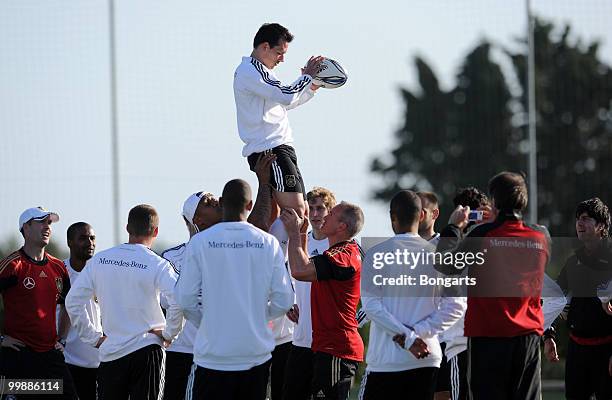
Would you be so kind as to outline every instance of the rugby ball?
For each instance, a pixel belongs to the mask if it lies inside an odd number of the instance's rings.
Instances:
[[[312,82],[314,84],[326,88],[337,88],[343,86],[346,82],[348,77],[344,69],[337,61],[327,58],[326,58],[320,63],[318,71]]]

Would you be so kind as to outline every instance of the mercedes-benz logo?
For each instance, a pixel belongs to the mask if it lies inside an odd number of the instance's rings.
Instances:
[[[34,279],[30,277],[26,277],[23,282],[25,288],[28,289],[32,289],[35,287],[35,283]]]

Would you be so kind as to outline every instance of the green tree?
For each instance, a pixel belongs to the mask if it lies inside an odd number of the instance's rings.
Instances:
[[[396,145],[389,155],[375,158],[370,169],[382,179],[382,185],[374,189],[374,197],[387,202],[399,188],[433,190],[442,196],[442,222],[450,212],[450,200],[457,188],[471,184],[485,189],[489,177],[502,170],[526,171],[527,167],[526,91],[525,87],[527,43],[519,39],[519,52],[505,51],[516,74],[516,97],[510,92],[508,82],[513,80],[504,76],[500,65],[490,58],[491,44],[482,41],[466,57],[457,76],[455,87],[448,91],[441,90],[433,70],[420,58],[415,59],[420,91],[400,89],[405,105],[403,126],[395,133]],[[553,25],[536,19],[535,34],[536,96],[538,144],[539,219],[556,235],[574,235],[573,211],[577,202],[596,195],[609,203],[611,187],[605,173],[612,167],[612,74],[609,66],[599,58],[597,41],[584,46],[580,40],[571,40],[571,30],[567,26],[559,35]]]
[[[11,236],[3,241],[0,245],[0,260],[1,260],[8,256],[8,255],[21,247],[22,243],[18,241],[18,240],[15,236]]]
[[[609,178],[605,174],[612,166],[612,69],[599,58],[599,42],[585,44],[579,39],[572,39],[571,28],[566,25],[560,33],[551,23],[538,20],[534,31],[538,154],[538,186],[540,222],[548,226],[555,235],[575,236],[574,213],[577,202],[596,196],[608,203],[612,198]],[[515,53],[508,52],[520,82],[525,82],[527,61],[526,52],[527,44],[522,40],[524,51]],[[526,91],[523,89],[520,104],[526,104]]]
[[[398,145],[391,153],[390,161],[386,162],[379,157],[372,162],[372,171],[384,177],[384,186],[376,189],[374,197],[387,201],[399,188],[412,188],[422,190],[433,190],[440,194],[444,206],[448,205],[457,187],[471,185],[483,186],[492,174],[516,161],[509,149],[513,136],[510,106],[512,98],[500,66],[490,59],[491,44],[482,42],[468,54],[458,74],[456,87],[446,92],[439,87],[437,78],[430,67],[421,58],[416,58],[415,63],[419,78],[420,90],[418,94],[406,89],[400,89],[406,105],[403,126],[396,133]]]
[[[0,260],[4,258],[13,252],[19,249],[23,246],[23,238],[21,237],[12,236],[4,240],[0,245]],[[50,254],[60,259],[68,258],[69,253],[67,247],[57,239],[52,239],[48,246],[44,249]]]

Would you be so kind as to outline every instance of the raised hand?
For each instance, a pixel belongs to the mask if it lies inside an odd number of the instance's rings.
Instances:
[[[270,152],[266,152],[261,154],[257,160],[254,169],[258,179],[260,185],[263,184],[269,184],[270,181],[271,165],[274,160],[276,160],[276,155]]]
[[[290,208],[283,208],[283,209],[280,215],[280,218],[284,225],[287,231],[288,235],[299,235],[301,229],[304,224],[303,219],[298,216],[294,209]]]
[[[463,230],[467,226],[468,222],[468,217],[470,210],[469,206],[464,207],[460,205],[451,213],[449,219],[449,223],[458,227]]]
[[[321,56],[312,56],[307,62],[306,66],[302,69],[302,74],[311,76],[313,78],[316,76],[319,71],[319,67],[321,63],[325,58]]]

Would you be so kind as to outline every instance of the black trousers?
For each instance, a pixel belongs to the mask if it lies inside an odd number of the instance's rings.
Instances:
[[[446,349],[446,343],[442,342],[440,345],[442,352],[442,358],[440,366],[437,374],[435,392],[442,392],[451,391],[451,374],[450,365],[445,351]]]
[[[540,356],[539,336],[535,334],[513,337],[470,337],[468,343],[468,378],[471,400],[540,400],[541,395]]]
[[[468,400],[469,394],[467,378],[468,362],[468,351],[464,351],[449,360],[450,370],[450,384],[451,400]]]
[[[349,396],[351,385],[359,364],[357,361],[339,358],[327,353],[319,352],[315,352],[313,358],[313,378],[311,390],[314,398],[323,398],[327,400],[347,400]]]
[[[272,149],[260,153],[254,153],[248,156],[247,160],[252,171],[255,171],[255,165],[258,159],[261,155],[270,152],[276,155],[276,160],[271,164],[270,179],[270,183],[275,190],[279,192],[301,192],[305,195],[306,194],[304,181],[298,166],[298,162],[295,150],[292,146],[286,145],[280,145]]]
[[[64,357],[62,352],[58,350],[52,350],[45,352],[36,352],[27,347],[23,347],[20,351],[14,350],[3,346],[0,350],[0,376],[7,378],[42,379],[63,379],[63,395],[44,395],[44,399],[68,399],[73,400],[78,398],[72,377],[65,363]],[[40,395],[19,395],[19,399],[28,399],[40,398]]]
[[[271,388],[271,400],[281,400],[282,396],[285,377],[286,365],[289,354],[292,346],[291,342],[277,345],[272,352],[272,362],[270,374]]]
[[[66,364],[69,370],[74,382],[79,399],[80,400],[96,400],[97,386],[97,376],[98,368],[86,368],[77,366],[70,364]]]
[[[594,393],[598,399],[612,399],[612,378],[609,374],[608,369],[609,360],[612,355],[612,344],[589,346],[581,345],[576,343],[570,338],[569,340],[567,353],[565,375],[566,398],[570,400],[589,400]]]
[[[204,368],[200,366],[195,367],[193,382],[190,393],[187,394],[187,399],[226,400],[265,400],[271,360],[254,367],[248,370],[238,371],[223,371]]]
[[[310,399],[312,395],[311,391],[313,372],[313,353],[311,349],[292,345],[288,357],[285,367],[285,376],[283,390],[283,400],[306,400]]]
[[[104,400],[157,400],[163,390],[165,359],[165,351],[158,345],[149,345],[116,360],[100,363],[98,378],[98,400]]]
[[[165,381],[164,390],[164,400],[185,400],[187,384],[193,361],[193,354],[167,351],[166,356]]]
[[[369,372],[363,377],[360,392],[360,399],[367,400],[401,400],[405,399],[418,400],[432,400],[434,395],[436,379],[438,368],[431,367],[410,370],[393,372]]]

